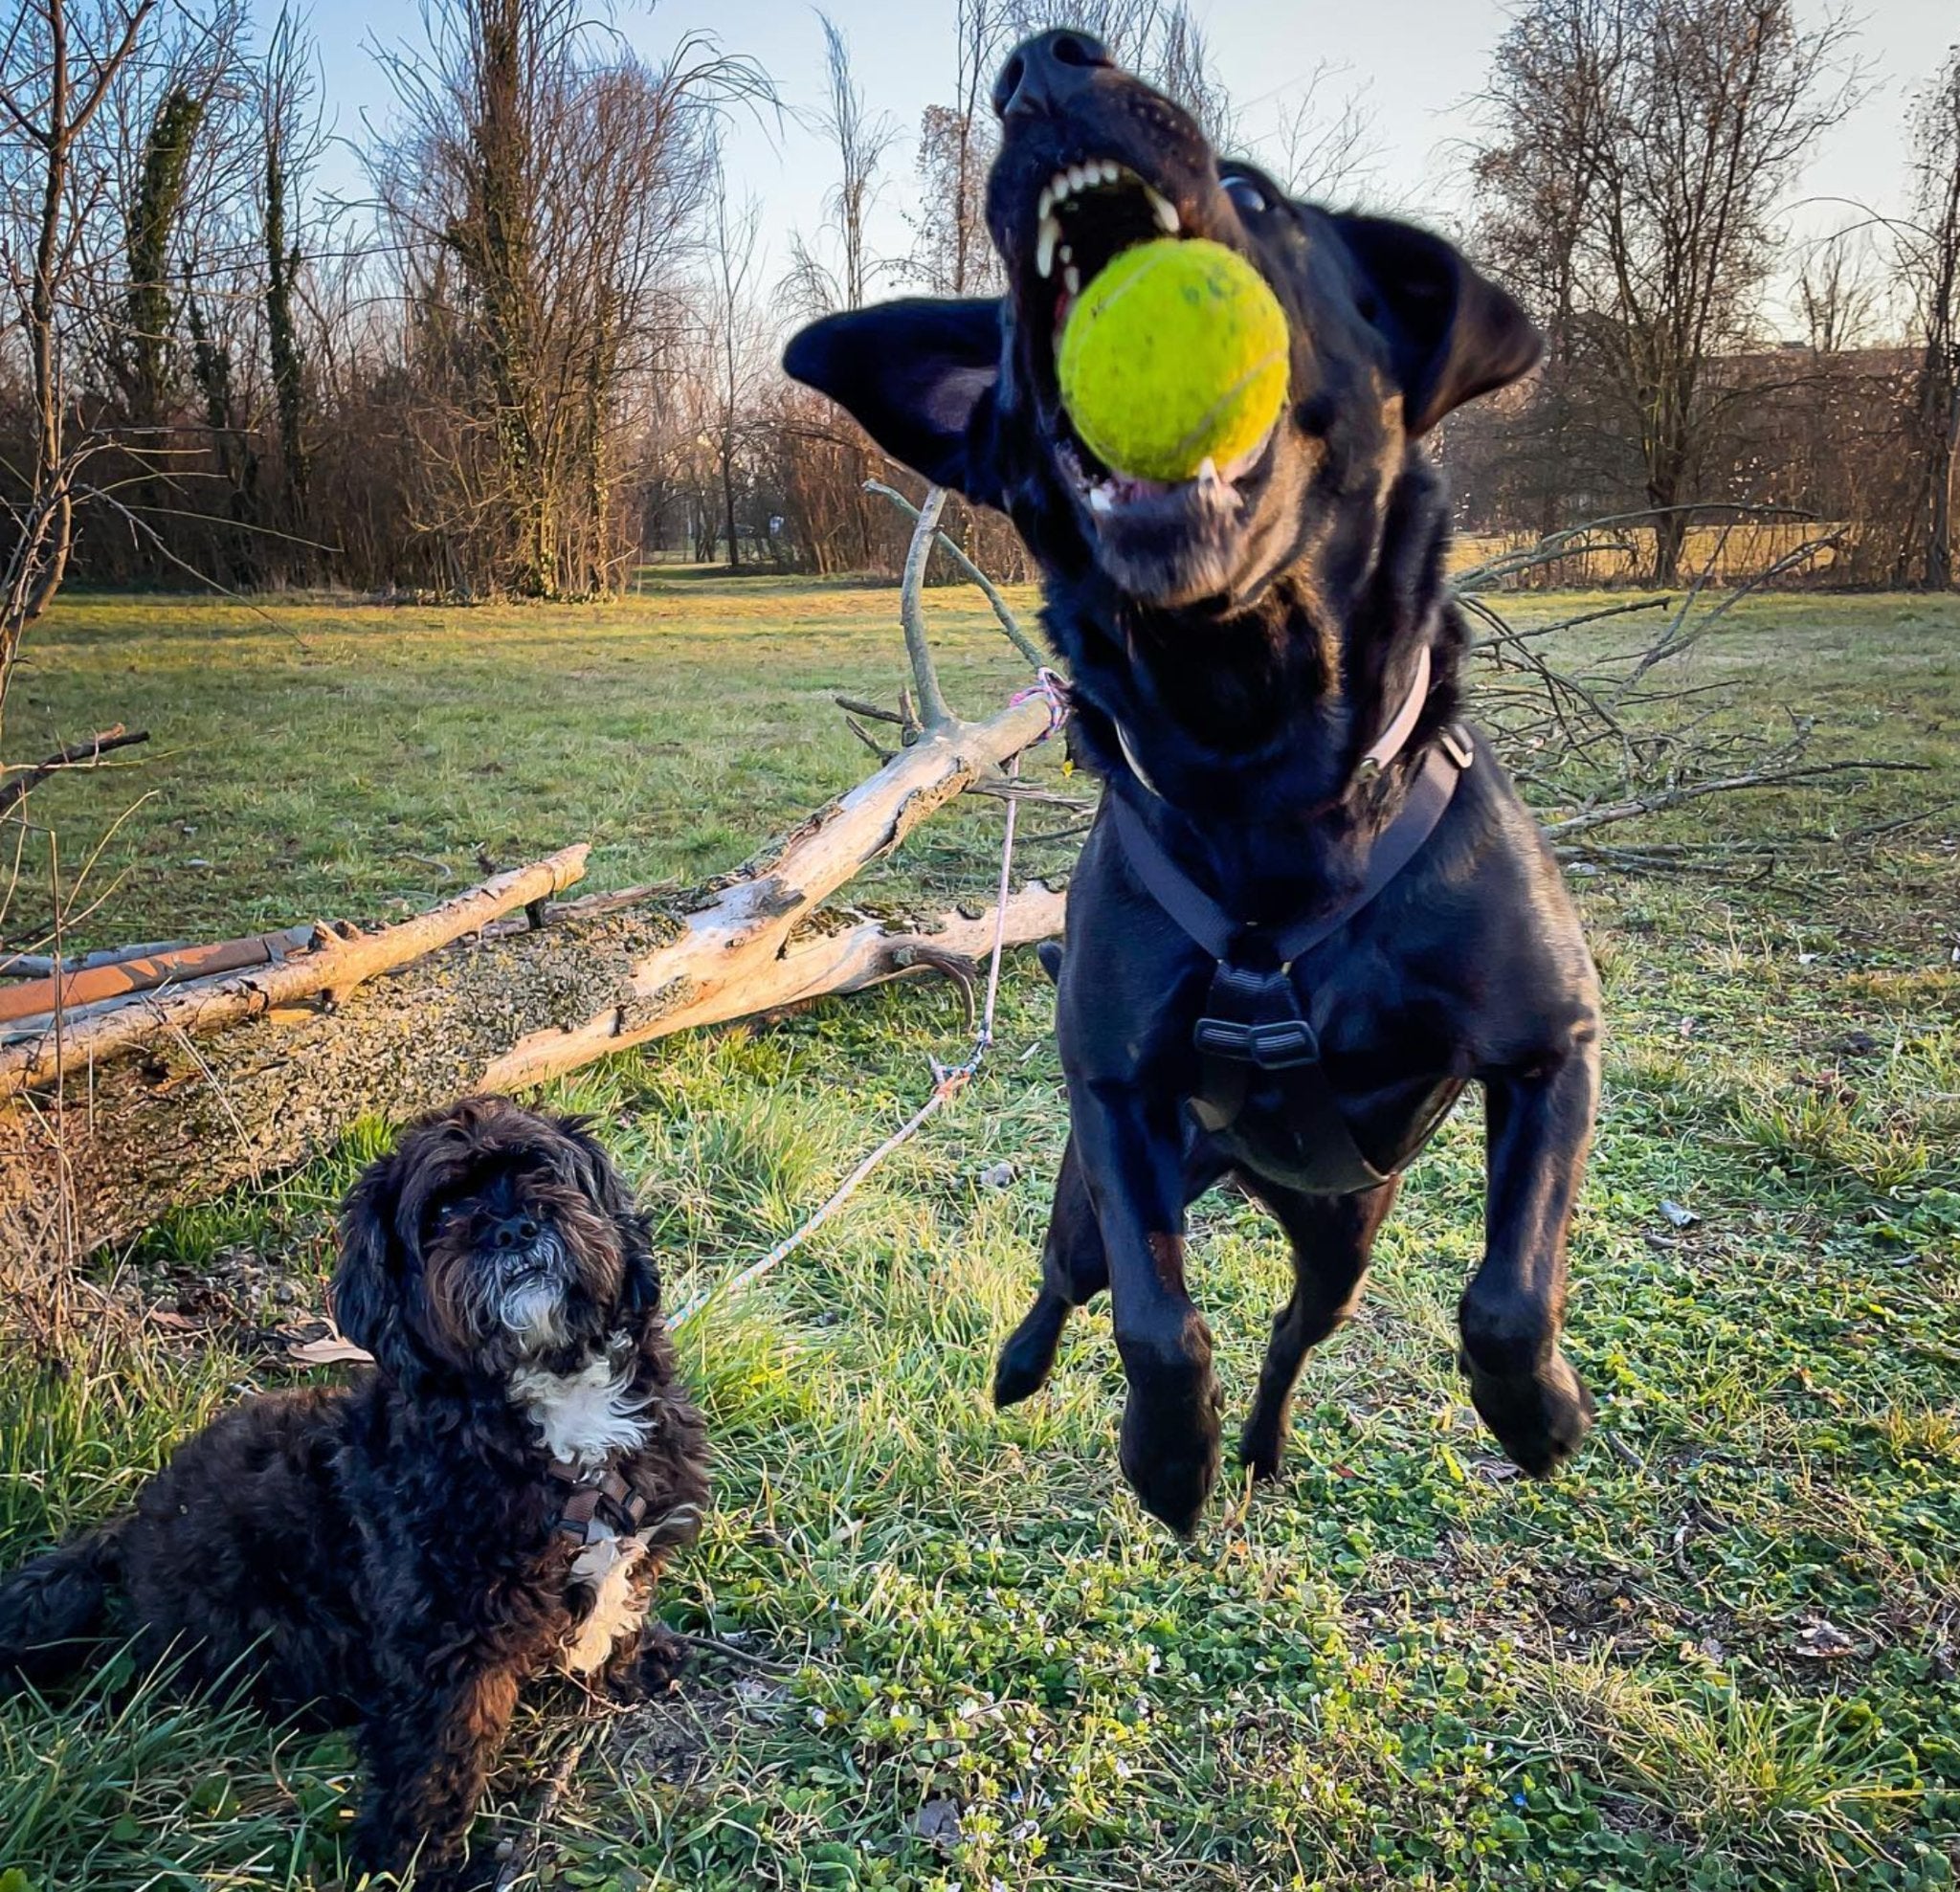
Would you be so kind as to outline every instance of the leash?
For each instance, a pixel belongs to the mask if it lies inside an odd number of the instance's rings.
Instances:
[[[743,1294],[791,1256],[849,1201],[865,1180],[891,1155],[907,1143],[972,1080],[992,1045],[1017,819],[1018,796],[1007,797],[994,929],[981,1019],[966,1059],[950,1067],[929,1057],[934,1088],[911,1117],[860,1161],[833,1192],[802,1224],[745,1269],[694,1294],[665,1320],[669,1330],[677,1329],[714,1303]],[[1044,665],[1036,670],[1036,683],[1012,697],[1010,707],[1041,697],[1049,709],[1049,725],[1036,743],[1046,742],[1065,724],[1069,711],[1065,681]],[[1009,780],[1019,780],[1020,754],[1009,763]]]

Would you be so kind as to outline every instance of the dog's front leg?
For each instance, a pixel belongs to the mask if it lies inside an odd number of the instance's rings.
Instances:
[[[1588,1029],[1563,1053],[1522,1073],[1495,1074],[1485,1078],[1488,1177],[1485,1258],[1459,1307],[1463,1365],[1477,1409],[1512,1460],[1534,1477],[1548,1475],[1575,1451],[1592,1420],[1594,1402],[1558,1347],[1565,1304],[1567,1235],[1583,1174],[1598,1098],[1597,1036]]]
[[[405,1681],[392,1689],[383,1711],[365,1722],[360,1736],[367,1766],[366,1794],[352,1842],[355,1859],[368,1872],[403,1874],[412,1860],[420,1892],[470,1892],[495,1875],[470,1873],[464,1840],[520,1692],[517,1674],[506,1668],[485,1666],[448,1676],[430,1674],[418,1685]]]
[[[1121,1468],[1146,1508],[1182,1535],[1192,1531],[1219,1471],[1219,1400],[1208,1328],[1188,1295],[1185,1279],[1185,1161],[1177,1095],[1130,1080],[1070,1080],[1074,1138],[1106,1252],[1115,1338],[1129,1385],[1121,1436]]]

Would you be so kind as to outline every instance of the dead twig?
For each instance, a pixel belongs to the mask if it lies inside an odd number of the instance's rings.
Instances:
[[[71,745],[35,764],[18,766],[11,779],[0,784],[0,820],[4,820],[33,788],[59,771],[98,767],[104,755],[149,741],[148,730],[128,731],[120,723],[78,744]]]

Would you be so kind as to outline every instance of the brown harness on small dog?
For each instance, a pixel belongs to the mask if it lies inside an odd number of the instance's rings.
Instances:
[[[1400,873],[1434,833],[1474,754],[1467,732],[1452,723],[1418,762],[1399,812],[1373,842],[1361,886],[1330,910],[1316,910],[1279,926],[1236,920],[1172,857],[1128,797],[1119,790],[1109,796],[1116,837],[1132,871],[1158,906],[1216,964],[1212,985],[1193,1035],[1200,1075],[1190,1104],[1200,1127],[1213,1135],[1229,1130],[1242,1113],[1255,1073],[1276,1077],[1283,1092],[1283,1114],[1292,1132],[1293,1156],[1285,1181],[1315,1193],[1350,1193],[1378,1187],[1390,1179],[1359,1148],[1321,1059],[1320,1045],[1293,977],[1295,963],[1344,926]],[[1418,648],[1414,678],[1393,719],[1356,767],[1354,781],[1371,781],[1400,753],[1416,725],[1431,678],[1427,641]],[[1118,724],[1119,744],[1141,788],[1163,799],[1137,763]]]
[[[552,1529],[583,1547],[606,1536],[630,1537],[637,1534],[647,1515],[647,1500],[635,1491],[610,1459],[591,1471],[582,1468],[576,1461],[560,1458],[551,1460],[546,1473],[547,1480],[567,1492]]]

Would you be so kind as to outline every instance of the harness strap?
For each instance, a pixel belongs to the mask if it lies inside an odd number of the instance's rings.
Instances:
[[[1373,845],[1361,887],[1327,913],[1306,916],[1276,930],[1237,921],[1177,864],[1128,798],[1119,791],[1108,796],[1124,854],[1156,903],[1215,961],[1234,961],[1248,943],[1260,939],[1279,966],[1286,966],[1334,934],[1385,889],[1420,850],[1439,823],[1471,755],[1467,745],[1452,731],[1424,754],[1400,811]]]
[[[648,1508],[645,1499],[634,1490],[615,1464],[609,1462],[590,1471],[569,1459],[554,1459],[547,1469],[547,1479],[568,1492],[552,1528],[584,1545],[609,1533],[630,1537],[638,1531]]]
[[[1175,861],[1127,797],[1119,790],[1109,796],[1119,845],[1153,901],[1216,963],[1211,991],[1192,1036],[1201,1065],[1192,1109],[1202,1128],[1214,1133],[1226,1129],[1240,1116],[1254,1071],[1277,1074],[1284,1088],[1299,1187],[1343,1193],[1379,1186],[1389,1179],[1359,1149],[1321,1061],[1319,1044],[1291,974],[1294,962],[1334,934],[1377,897],[1413,859],[1437,828],[1473,754],[1466,736],[1452,726],[1423,755],[1395,817],[1373,843],[1361,886],[1332,908],[1275,928],[1237,921]]]

